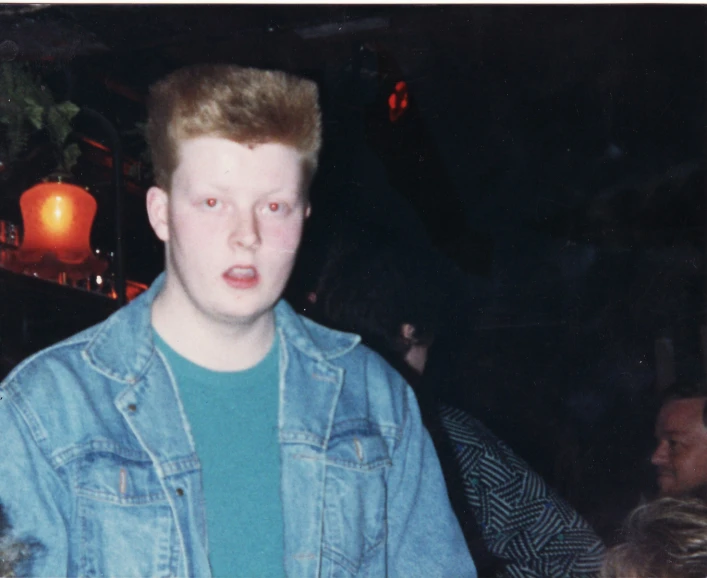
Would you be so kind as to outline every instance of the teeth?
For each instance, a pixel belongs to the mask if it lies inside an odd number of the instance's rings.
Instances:
[[[227,275],[235,277],[248,277],[250,278],[255,277],[255,270],[251,267],[234,267],[229,269]]]

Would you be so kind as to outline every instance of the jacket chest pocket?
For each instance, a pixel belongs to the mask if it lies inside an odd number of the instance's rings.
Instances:
[[[386,540],[386,484],[387,470],[391,463],[384,440],[377,435],[368,435],[349,435],[339,438],[331,438],[326,455],[326,471],[324,501],[324,534],[323,555],[352,575],[356,575],[368,554]]]
[[[128,460],[114,454],[86,455],[77,466],[77,512],[79,537],[79,572],[81,576],[169,576],[174,574],[178,555],[176,531],[171,508],[151,462],[139,460]]]

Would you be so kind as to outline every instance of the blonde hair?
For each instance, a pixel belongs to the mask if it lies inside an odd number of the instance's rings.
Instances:
[[[279,71],[269,71],[223,64],[185,66],[151,86],[148,105],[147,141],[150,148],[156,184],[165,191],[170,191],[172,176],[178,164],[177,152],[180,141],[201,136],[216,136],[250,146],[268,143],[276,143],[291,146],[303,155],[306,184],[310,182],[316,171],[321,143],[322,124],[317,85],[312,81]]]
[[[607,554],[600,578],[705,578],[707,574],[707,503],[695,498],[676,498],[666,497],[641,505],[632,511],[623,527],[624,542],[610,549]]]

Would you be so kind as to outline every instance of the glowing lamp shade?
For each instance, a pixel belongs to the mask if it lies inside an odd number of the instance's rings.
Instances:
[[[37,262],[50,253],[61,262],[69,264],[80,264],[92,255],[90,244],[90,232],[97,208],[96,200],[84,189],[75,185],[59,182],[44,182],[25,191],[20,198],[20,206],[24,228],[24,236],[19,256],[22,261]]]

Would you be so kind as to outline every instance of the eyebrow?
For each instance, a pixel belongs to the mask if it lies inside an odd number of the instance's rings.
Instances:
[[[219,192],[228,192],[228,186],[207,182],[202,182],[197,183],[191,186],[191,190],[198,193]]]
[[[262,194],[266,196],[277,194],[293,194],[297,195],[301,192],[301,188],[292,188],[294,189],[286,188],[277,188],[275,189],[271,189],[263,192]]]

